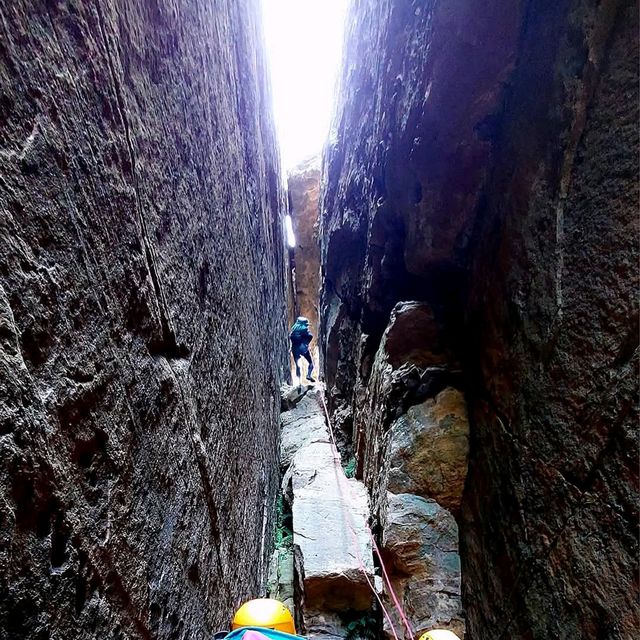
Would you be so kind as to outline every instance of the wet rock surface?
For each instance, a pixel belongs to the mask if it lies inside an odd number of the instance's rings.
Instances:
[[[277,487],[278,388],[285,356],[282,223],[283,197],[270,115],[255,3],[122,2],[11,2],[0,9],[0,512],[0,636],[9,640],[57,638],[201,638],[226,625],[238,602],[259,592],[266,572],[271,507]]]
[[[362,0],[352,5],[337,113],[324,164],[320,230],[323,285],[321,297],[324,370],[334,422],[353,439],[358,474],[372,491],[374,514],[379,512],[383,495],[379,483],[390,425],[449,386],[464,392],[469,414],[469,475],[457,515],[460,524],[463,597],[469,637],[575,638],[584,637],[631,638],[640,624],[637,581],[638,462],[637,377],[637,276],[638,130],[637,7],[630,1],[594,3],[581,0],[544,5],[502,1],[483,5]],[[422,320],[398,333],[399,359],[385,333],[398,302],[420,300]],[[440,382],[425,391],[428,364],[419,365],[411,353],[444,347],[445,360],[431,364]]]

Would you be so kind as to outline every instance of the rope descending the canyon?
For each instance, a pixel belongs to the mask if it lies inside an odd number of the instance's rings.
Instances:
[[[390,615],[370,579],[361,556],[357,539],[350,513],[346,508],[344,499],[342,501],[343,511],[348,528],[354,540],[358,563],[368,585],[376,598],[396,640],[399,638]],[[379,562],[386,583],[397,611],[408,633],[408,638],[414,638],[415,634],[397,597],[390,580],[380,551],[369,525],[365,523],[372,545]],[[341,459],[336,442],[331,421],[323,394],[319,395],[329,430],[333,455],[334,468],[339,489],[342,490],[345,478],[339,467]],[[346,481],[346,490],[350,493],[350,486]]]

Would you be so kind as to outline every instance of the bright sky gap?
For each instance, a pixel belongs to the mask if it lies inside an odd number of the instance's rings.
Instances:
[[[288,171],[310,156],[319,154],[328,136],[334,104],[334,92],[341,59],[344,22],[348,0],[262,0],[263,17],[267,55],[270,66],[274,113],[284,171]]]
[[[287,243],[290,248],[295,248],[296,244],[296,241],[293,229],[291,216],[286,214],[285,219],[285,227],[287,239]]]

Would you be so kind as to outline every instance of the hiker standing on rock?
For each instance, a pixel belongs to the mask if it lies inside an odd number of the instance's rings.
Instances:
[[[306,317],[300,316],[293,325],[290,332],[291,348],[295,364],[297,378],[301,379],[301,373],[299,363],[301,357],[305,358],[309,364],[306,379],[312,382],[316,381],[312,376],[314,365],[309,349],[309,345],[313,337],[309,330],[309,322]]]

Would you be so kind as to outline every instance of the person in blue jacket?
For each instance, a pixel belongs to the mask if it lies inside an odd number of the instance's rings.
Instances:
[[[309,345],[313,338],[309,330],[309,322],[306,317],[300,316],[293,325],[290,333],[291,349],[295,364],[297,378],[301,379],[301,372],[299,364],[300,357],[308,360],[307,381],[316,382],[312,375],[314,367],[313,361],[309,349]]]

